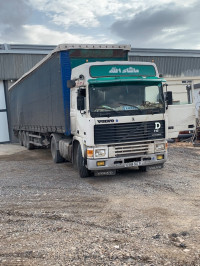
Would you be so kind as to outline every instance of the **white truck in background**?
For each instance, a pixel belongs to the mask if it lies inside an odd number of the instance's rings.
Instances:
[[[167,78],[167,82],[164,86],[164,93],[168,92],[168,99],[169,97],[167,113],[168,117],[168,139],[175,139],[179,138],[181,139],[188,138],[192,137],[195,132],[196,128],[196,116],[195,114],[196,110],[196,106],[194,98],[194,81],[190,79],[176,78]],[[170,94],[171,91],[171,96]]]

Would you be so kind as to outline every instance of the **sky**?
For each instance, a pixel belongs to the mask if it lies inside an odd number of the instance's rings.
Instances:
[[[200,0],[175,0],[171,1],[167,0],[86,0],[6,0],[0,0],[0,43],[38,44],[47,45],[57,45],[62,43],[103,44],[131,44],[131,48],[163,48],[186,49],[200,49]]]

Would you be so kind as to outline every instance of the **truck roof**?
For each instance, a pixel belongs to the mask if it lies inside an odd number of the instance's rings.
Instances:
[[[120,44],[122,45],[112,44],[59,44],[52,52],[52,53],[54,52],[66,50],[75,49],[121,49],[130,51],[131,50],[131,46],[130,45]]]
[[[121,65],[126,66],[153,66],[155,70],[155,77],[159,78],[159,73],[156,64],[152,62],[131,61],[97,61],[95,62],[91,62],[85,63],[74,68],[73,67],[73,72],[72,79],[77,79],[79,74],[80,74],[80,70],[82,71],[81,74],[83,74],[86,78],[87,79],[96,78],[90,76],[89,71],[91,66],[97,66],[95,65],[102,66],[106,65],[119,66]],[[145,76],[145,74],[142,75]]]
[[[46,61],[54,54],[58,52],[69,50],[78,49],[91,49],[89,50],[96,49],[111,49],[115,50],[120,49],[126,51],[130,51],[131,49],[131,45],[127,45],[123,44],[119,45],[115,44],[60,44],[46,56],[20,78],[11,86],[10,85],[9,90],[13,88],[14,86],[28,75],[31,73]]]
[[[156,64],[152,62],[135,61],[134,61],[97,61],[93,62],[89,62],[82,64],[85,66],[89,67],[93,65],[102,65],[109,64],[122,65],[126,64],[127,65],[153,65],[156,69]],[[76,68],[82,67],[82,65],[78,66]]]

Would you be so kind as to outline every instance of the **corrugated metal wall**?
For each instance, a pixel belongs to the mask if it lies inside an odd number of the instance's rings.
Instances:
[[[17,79],[23,75],[24,73],[28,71],[46,55],[28,54],[0,54],[0,79],[2,80],[6,80]]]
[[[159,73],[163,74],[165,78],[166,77],[178,77],[189,76],[193,77],[196,76],[200,76],[200,58],[198,57],[186,57],[166,56],[137,56],[129,55],[129,61],[140,61],[144,62],[144,61],[148,62],[152,62],[153,61],[157,65]]]

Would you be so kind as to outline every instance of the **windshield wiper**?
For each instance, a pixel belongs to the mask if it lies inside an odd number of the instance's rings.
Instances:
[[[108,106],[103,106],[96,108],[96,110],[99,109],[109,110],[116,111],[114,109]]]
[[[100,117],[105,116],[110,117],[111,113],[114,113],[119,114],[119,111],[112,108],[108,106],[103,106],[99,107],[95,109],[91,109],[91,112],[93,112],[97,113]],[[107,110],[105,111],[101,111],[101,109],[103,110]]]

